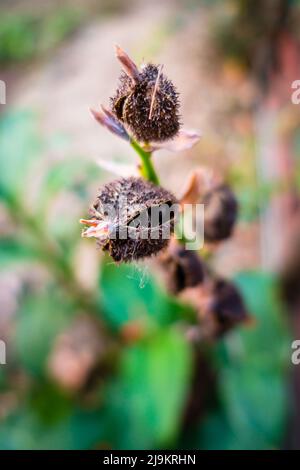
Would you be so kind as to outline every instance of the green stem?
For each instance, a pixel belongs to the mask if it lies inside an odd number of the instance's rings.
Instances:
[[[157,185],[159,184],[159,179],[156,172],[151,159],[151,152],[147,152],[142,148],[140,146],[136,141],[132,140],[130,141],[131,145],[133,148],[137,153],[141,159],[140,173],[145,179]]]

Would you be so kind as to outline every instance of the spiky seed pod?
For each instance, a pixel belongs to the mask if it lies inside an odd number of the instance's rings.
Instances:
[[[210,242],[214,242],[223,240],[231,236],[238,214],[238,204],[235,196],[231,189],[226,185],[221,185],[208,192],[203,196],[202,202],[204,205],[204,240]]]
[[[109,229],[106,238],[99,238],[99,244],[103,250],[108,252],[116,262],[126,262],[144,258],[155,254],[168,245],[170,235],[174,229],[174,213],[169,213],[169,208],[176,203],[175,197],[165,189],[143,179],[135,177],[119,179],[105,185],[100,191],[90,213],[100,222],[106,222]],[[154,215],[154,219],[150,218]]]
[[[114,97],[111,98],[111,106],[113,112],[119,120],[123,122],[135,139],[141,142],[157,142],[164,141],[173,137],[178,133],[180,127],[179,116],[179,101],[178,94],[173,84],[165,75],[161,73],[161,68],[152,64],[147,64],[141,70],[135,80],[129,77],[126,73],[122,73],[119,81],[119,85]]]

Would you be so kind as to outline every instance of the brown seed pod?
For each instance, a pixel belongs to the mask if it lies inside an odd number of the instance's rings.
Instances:
[[[231,236],[238,214],[238,204],[235,196],[231,189],[226,185],[222,184],[208,192],[203,196],[202,202],[204,205],[204,237],[206,242],[214,242],[223,240]]]
[[[210,307],[211,314],[212,314],[216,323],[218,336],[223,334],[231,329],[238,324],[244,322],[248,322],[250,318],[248,314],[242,297],[235,285],[229,281],[220,278],[215,280],[214,280],[212,292],[212,301]]]
[[[236,286],[231,282],[222,278],[214,278],[206,277],[203,282],[193,287],[189,287],[183,290],[180,296],[185,301],[193,305],[197,313],[200,321],[201,331],[199,331],[201,338],[214,338],[219,337],[236,326],[241,323],[251,323],[252,319],[247,312],[242,296]]]
[[[160,257],[159,261],[164,270],[167,286],[169,291],[174,294],[177,294],[186,288],[195,286],[201,283],[204,279],[206,269],[204,264],[197,252],[191,250],[187,250],[184,246],[174,239],[173,238],[167,249]]]
[[[152,64],[147,64],[142,68],[137,77],[134,79],[123,72],[120,77],[119,85],[114,97],[111,98],[111,105],[112,111],[119,120],[123,122],[135,139],[142,142],[160,141],[164,141],[173,137],[178,133],[180,127],[179,116],[179,103],[178,94],[172,82],[165,77],[161,72],[162,68]]]
[[[107,184],[101,189],[91,209],[91,214],[95,217],[89,221],[82,222],[92,227],[83,232],[83,236],[94,236],[98,238],[99,244],[103,250],[108,252],[116,262],[125,262],[144,258],[157,253],[167,245],[174,228],[175,213],[177,206],[169,210],[176,202],[175,197],[168,191],[141,178],[131,177],[117,180]]]

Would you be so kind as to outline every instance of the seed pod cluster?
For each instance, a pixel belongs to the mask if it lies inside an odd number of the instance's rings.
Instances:
[[[115,94],[111,99],[111,108],[116,117],[128,128],[130,134],[137,140],[141,142],[164,141],[173,137],[178,133],[180,127],[179,116],[179,101],[178,94],[172,82],[161,73],[161,69],[157,66],[152,64],[146,64],[134,79],[123,72],[120,77],[119,84]]]
[[[204,205],[204,237],[206,242],[217,242],[228,238],[231,236],[238,214],[238,204],[235,195],[227,185],[223,184],[204,194],[202,201]]]
[[[116,262],[125,262],[135,260],[154,255],[167,246],[170,236],[174,229],[174,222],[175,214],[168,210],[176,201],[175,197],[168,191],[141,178],[131,177],[119,179],[105,185],[100,191],[91,209],[91,214],[99,220],[107,223],[111,230],[105,239],[99,239],[99,244],[103,250],[107,251]],[[156,212],[158,222],[153,225],[152,216]]]

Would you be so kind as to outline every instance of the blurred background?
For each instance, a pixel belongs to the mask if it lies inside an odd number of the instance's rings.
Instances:
[[[6,344],[6,364],[0,365],[0,449],[253,449],[300,448],[300,367],[291,363],[292,341],[300,338],[300,214],[299,210],[300,104],[292,104],[292,83],[300,77],[300,2],[296,0],[171,0],[146,2],[142,0],[0,0],[0,79],[6,82],[6,105],[0,105],[0,338]],[[78,219],[86,215],[100,185],[116,177],[98,166],[98,158],[110,163],[136,164],[136,159],[127,143],[106,132],[89,116],[89,107],[107,106],[116,86],[120,68],[114,56],[114,44],[119,44],[139,63],[144,60],[162,64],[180,92],[184,127],[199,129],[203,138],[193,149],[175,155],[162,150],[153,157],[163,185],[178,195],[193,170],[204,166],[218,171],[234,190],[240,205],[239,220],[232,237],[214,249],[210,262],[214,270],[237,285],[254,320],[251,327],[238,327],[213,344],[192,346],[186,337],[187,307],[165,291],[154,264],[145,262],[116,266],[96,248],[94,241],[81,240]]]

